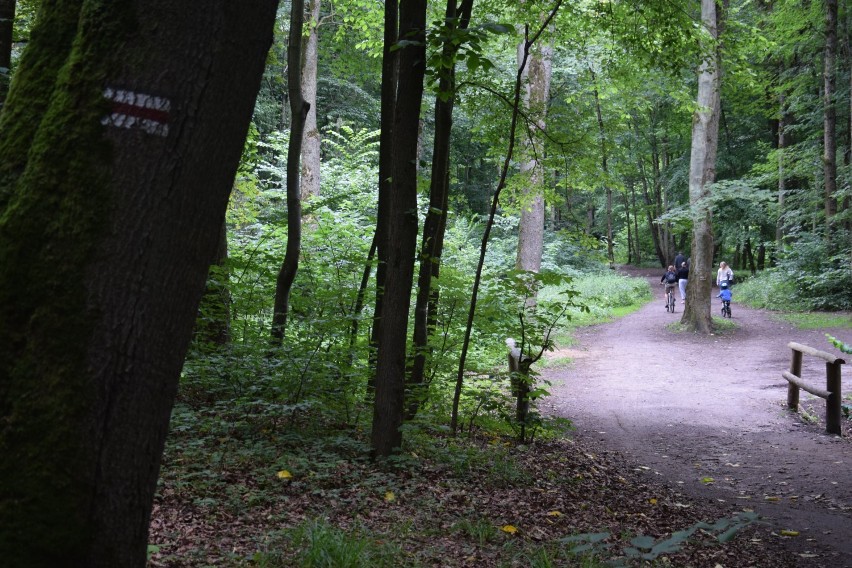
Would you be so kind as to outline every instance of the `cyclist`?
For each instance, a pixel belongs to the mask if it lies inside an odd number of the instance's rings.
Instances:
[[[661,278],[660,283],[665,283],[666,305],[668,309],[668,303],[667,298],[670,291],[673,293],[673,291],[677,284],[678,280],[677,273],[673,265],[669,265],[667,270]]]
[[[732,297],[732,293],[728,285],[727,281],[722,281],[720,284],[720,293],[715,297],[721,298],[723,305],[723,315],[726,310],[729,318],[730,316],[730,304]]]

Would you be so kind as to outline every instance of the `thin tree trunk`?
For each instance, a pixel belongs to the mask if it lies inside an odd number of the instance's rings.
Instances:
[[[444,232],[448,211],[450,156],[450,143],[452,127],[452,115],[455,99],[455,68],[446,71],[439,79],[439,91],[449,95],[446,99],[437,96],[435,103],[435,130],[434,134],[429,209],[425,219],[421,249],[416,302],[414,314],[413,353],[408,391],[407,418],[414,417],[425,397],[425,368],[429,352],[428,339],[433,332],[437,307],[437,290],[433,290],[432,282],[439,277]],[[465,0],[459,8],[458,29],[467,29],[474,0]],[[455,59],[459,46],[447,41],[443,47],[443,58]],[[447,0],[446,22],[456,22],[457,13],[455,0]]]
[[[288,44],[288,94],[290,103],[291,119],[287,161],[287,214],[288,220],[286,253],[277,277],[271,333],[273,347],[280,347],[283,343],[289,308],[289,298],[298,268],[298,264],[301,246],[301,224],[300,161],[305,121],[310,106],[303,100],[301,87],[302,35],[304,15],[304,0],[291,0],[290,26]]]
[[[520,103],[523,72],[529,55],[530,48],[549,25],[561,5],[561,0],[557,0],[556,4],[542,26],[532,38],[525,41],[522,60],[517,73],[514,91],[510,129],[508,134],[509,143],[506,156],[500,171],[500,177],[492,201],[488,219],[481,242],[479,259],[475,275],[468,315],[462,347],[452,405],[451,420],[451,430],[455,434],[458,428],[458,412],[464,376],[466,357],[468,351],[475,313],[476,305],[488,240],[497,210],[500,194],[505,185],[514,152],[515,141]]]
[[[691,330],[707,334],[713,330],[710,312],[710,291],[712,280],[713,242],[711,210],[703,203],[709,194],[709,186],[715,179],[715,168],[718,140],[720,99],[721,65],[718,44],[718,18],[715,0],[701,0],[702,23],[712,37],[711,54],[701,64],[699,70],[697,108],[693,115],[691,151],[689,177],[689,189],[690,203],[695,211],[693,218],[693,239],[691,251],[691,262],[687,292],[687,300],[682,320]]]
[[[308,109],[304,123],[304,136],[302,149],[301,176],[301,189],[300,196],[303,201],[320,193],[321,169],[321,138],[317,123],[317,110],[316,105],[318,69],[318,36],[321,0],[308,0],[307,11],[308,34],[304,38],[302,71],[301,76],[301,87],[302,97]]]
[[[784,223],[784,219],[786,192],[786,176],[784,158],[786,146],[785,98],[782,94],[779,98],[780,110],[780,115],[778,123],[777,149],[778,157],[778,207],[779,213],[776,225],[776,247],[779,252],[782,248],[785,231]]]
[[[837,0],[825,0],[825,38],[823,80],[823,100],[824,130],[823,151],[825,228],[826,241],[830,243],[832,236],[833,217],[837,214],[837,202],[834,194],[837,188],[837,164],[836,160],[837,146],[836,132],[835,79],[835,64],[837,49],[837,29],[838,7]]]
[[[366,396],[368,400],[374,396],[376,359],[378,352],[382,322],[383,300],[387,267],[387,255],[389,250],[388,231],[388,205],[390,201],[394,147],[393,142],[394,119],[396,106],[398,74],[398,58],[399,52],[395,47],[398,38],[399,19],[398,2],[386,2],[384,6],[384,31],[382,69],[380,127],[378,198],[375,237],[377,258],[376,275],[376,294],[374,306],[373,325],[370,342],[370,359],[368,363],[371,372],[368,380]]]
[[[400,4],[399,36],[408,38],[412,43],[399,50],[399,72],[394,114],[391,190],[388,194],[387,219],[387,240],[378,240],[379,250],[384,246],[389,248],[386,254],[387,260],[378,347],[375,386],[375,397],[371,438],[373,452],[376,457],[387,457],[402,444],[401,426],[403,421],[406,361],[406,343],[418,226],[417,211],[417,172],[418,130],[425,73],[426,0],[410,0]]]
[[[608,163],[608,156],[605,131],[601,108],[596,76],[591,66],[588,67],[592,79],[595,108],[598,127],[598,134],[601,157],[601,167],[605,180],[604,184],[605,188],[606,201],[607,245],[607,255],[611,268],[614,264],[613,234],[612,227],[612,210],[613,200],[612,191],[609,180]]]

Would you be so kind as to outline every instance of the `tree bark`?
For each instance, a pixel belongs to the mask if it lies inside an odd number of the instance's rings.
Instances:
[[[535,140],[540,139],[539,132],[544,131],[546,112],[550,94],[552,48],[546,44],[530,51],[528,65],[523,66],[525,46],[523,42],[518,47],[517,57],[519,68],[524,72],[525,89],[523,101],[531,121],[528,130],[527,142],[523,147],[524,160],[520,163],[520,174],[526,177],[521,202],[516,268],[520,270],[535,272],[540,272],[543,250],[544,218],[544,204],[542,170],[535,147]]]
[[[690,204],[693,210],[693,237],[687,299],[682,320],[691,330],[707,334],[713,330],[710,312],[710,291],[712,283],[713,241],[711,212],[704,202],[709,195],[709,186],[715,179],[715,168],[718,140],[720,93],[721,60],[717,43],[718,39],[717,10],[715,0],[701,0],[702,23],[709,33],[708,54],[699,69],[697,108],[693,115],[689,181]]]
[[[388,238],[388,208],[390,201],[394,145],[393,144],[393,133],[396,104],[398,76],[398,61],[399,51],[394,48],[398,39],[399,17],[397,2],[386,2],[384,8],[384,29],[381,90],[379,169],[377,213],[375,236],[377,261],[376,272],[376,293],[370,344],[370,360],[368,364],[371,371],[367,386],[366,399],[370,400],[375,394],[376,375],[375,370],[382,323],[383,300],[387,265],[387,255],[390,248]]]
[[[426,51],[425,46],[426,0],[411,0],[400,5],[399,20],[399,37],[405,37],[413,42],[399,50],[399,71],[394,109],[392,148],[391,189],[387,194],[387,239],[378,241],[379,251],[383,247],[389,248],[384,255],[387,260],[379,335],[375,384],[375,397],[371,438],[373,452],[376,457],[386,457],[401,446],[402,438],[401,426],[403,421],[406,356],[406,342],[418,225],[417,214],[417,173],[418,129],[424,82]]]
[[[526,39],[522,58],[517,74],[514,88],[511,121],[508,136],[508,145],[507,152],[500,171],[500,177],[492,199],[489,215],[480,245],[480,253],[474,280],[460,359],[457,374],[452,406],[450,427],[453,433],[457,433],[459,408],[463,384],[465,363],[470,341],[484,262],[488,241],[498,207],[500,194],[505,186],[508,172],[514,153],[518,117],[521,103],[521,88],[523,75],[530,49],[555,16],[561,5],[561,0],[557,0],[549,15],[545,20],[542,26],[532,38]]]
[[[301,76],[302,46],[302,34],[304,19],[304,0],[291,0],[290,27],[288,41],[288,95],[291,113],[290,135],[288,145],[286,190],[287,194],[287,243],[284,260],[277,276],[271,331],[273,347],[282,347],[289,308],[289,298],[297,272],[301,247],[301,220],[300,161],[305,122],[310,107],[302,97]]]
[[[613,196],[609,181],[608,162],[608,154],[606,142],[606,136],[602,114],[596,76],[592,68],[588,67],[592,80],[595,109],[598,127],[598,134],[601,156],[601,167],[605,180],[604,184],[605,188],[606,203],[607,243],[607,256],[610,266],[614,266],[614,251],[613,246],[612,215]]]
[[[301,177],[301,191],[300,196],[303,201],[315,195],[320,195],[321,169],[321,137],[317,123],[317,110],[316,106],[317,94],[318,66],[318,36],[321,0],[308,0],[307,10],[308,34],[304,38],[302,58],[301,87],[302,97],[308,109],[304,123],[304,135],[302,148]]]
[[[786,146],[786,134],[785,107],[785,98],[782,94],[779,98],[780,110],[780,114],[778,122],[777,147],[778,159],[778,205],[779,213],[776,225],[776,247],[778,251],[782,250],[783,242],[785,231],[784,222],[784,218],[786,194],[786,177],[784,157]]]
[[[824,130],[823,153],[824,195],[825,225],[825,235],[827,241],[831,243],[833,219],[837,212],[837,201],[834,195],[837,188],[837,163],[836,159],[837,145],[836,133],[835,78],[835,63],[838,43],[837,34],[838,5],[837,0],[825,0],[825,37],[823,79],[823,120]]]
[[[179,3],[156,0],[44,2],[0,121],[0,358],[0,555],[9,566],[130,567],[145,565],[149,518],[171,409],[209,265],[213,257],[272,35],[276,6],[274,1]]]
[[[415,416],[426,395],[425,369],[429,353],[428,340],[434,329],[438,300],[438,291],[431,285],[439,276],[449,201],[450,144],[453,120],[452,116],[455,99],[455,66],[439,78],[439,92],[448,94],[447,98],[437,97],[435,103],[435,131],[433,145],[429,208],[425,218],[421,249],[416,301],[414,314],[413,353],[408,389],[407,419]],[[455,0],[447,0],[446,22],[455,22],[458,15],[457,29],[466,29],[469,23],[474,0],[465,0],[457,10]],[[447,42],[443,47],[443,57],[454,60],[460,46]]]

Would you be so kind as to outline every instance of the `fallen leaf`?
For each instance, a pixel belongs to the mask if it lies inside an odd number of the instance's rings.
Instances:
[[[783,536],[788,536],[792,537],[799,536],[799,531],[789,530],[781,530],[780,533]]]
[[[510,534],[514,534],[517,532],[517,528],[515,526],[511,525],[505,525],[501,527],[502,531]]]
[[[394,502],[396,499],[395,494],[391,491],[387,491],[384,496],[384,500],[389,503]]]
[[[277,477],[281,479],[290,479],[292,478],[292,474],[287,470],[281,470],[277,472]]]
[[[657,500],[656,498],[651,498],[650,500],[649,498],[649,503],[653,505],[656,505],[658,501]]]
[[[714,482],[714,478],[710,477],[705,477],[700,480],[704,483],[707,484],[715,483]]]
[[[557,517],[562,516],[562,513],[559,511],[551,511],[547,513],[547,516]]]

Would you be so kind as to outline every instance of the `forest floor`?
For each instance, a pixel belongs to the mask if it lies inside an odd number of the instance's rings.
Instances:
[[[831,352],[823,334],[828,331],[850,344],[850,329],[800,331],[759,311],[733,304],[734,330],[707,338],[673,331],[667,326],[680,318],[665,311],[656,271],[632,273],[651,278],[656,300],[620,320],[575,331],[578,343],[554,356],[574,359],[569,365],[544,367],[543,375],[553,383],[543,411],[574,422],[564,437],[525,444],[474,429],[470,437],[453,438],[429,422],[407,435],[405,450],[388,464],[370,461],[365,431],[317,424],[311,412],[284,414],[275,405],[214,403],[182,391],[164,456],[149,532],[149,567],[245,566],[250,567],[536,567],[637,565],[635,544],[666,546],[681,531],[694,530],[683,548],[649,553],[658,566],[726,568],[852,567],[852,431],[841,438],[824,434],[821,400],[801,399],[810,421],[785,411],[786,387],[780,372],[789,365],[788,341],[794,340]],[[723,545],[717,539],[742,511],[757,511],[767,522],[749,525]],[[602,539],[579,557],[567,537],[595,534]],[[805,359],[804,377],[821,381],[825,368]]]
[[[656,483],[661,483],[699,503],[711,503],[734,510],[754,510],[767,521],[773,545],[793,553],[799,566],[852,566],[852,439],[848,420],[844,420],[844,437],[825,434],[824,401],[801,391],[801,414],[786,411],[787,384],[780,372],[789,368],[791,353],[787,342],[794,341],[847,358],[826,341],[825,332],[851,343],[851,329],[799,330],[761,310],[750,309],[736,303],[736,286],[732,309],[736,329],[706,337],[676,330],[684,308],[679,298],[675,314],[667,313],[658,270],[625,269],[628,274],[649,278],[655,299],[640,310],[617,321],[578,330],[577,344],[554,355],[573,359],[569,366],[545,370],[544,376],[553,383],[549,412],[569,418],[576,428],[574,438],[585,445],[617,453]],[[820,387],[825,384],[825,364],[805,355],[802,376]],[[713,298],[712,313],[717,314],[721,301]]]

